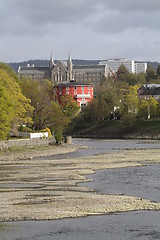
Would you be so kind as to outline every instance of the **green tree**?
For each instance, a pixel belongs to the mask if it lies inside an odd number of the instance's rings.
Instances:
[[[50,81],[49,80],[45,80],[42,82],[34,80],[28,79],[22,79],[20,83],[21,88],[23,93],[27,98],[31,99],[31,104],[34,108],[35,109],[32,117],[33,119],[33,128],[37,130],[40,130],[46,127],[47,127],[47,123],[49,116],[50,110],[52,103],[55,99],[55,92],[53,87]]]
[[[145,84],[146,82],[146,78],[144,73],[142,72],[137,75],[137,80],[138,84]]]
[[[129,84],[130,85],[135,86],[133,85],[137,84],[138,79],[137,78],[136,74],[133,74],[129,72],[125,65],[122,64],[119,68],[117,72],[117,81],[125,82]]]
[[[62,133],[69,123],[70,122],[70,118],[68,117],[63,113],[61,108],[59,104],[55,102],[51,101],[51,104],[49,109],[47,121],[46,123],[49,128],[54,132],[56,139],[57,137],[57,142],[59,142],[60,138],[61,135],[62,137]]]
[[[78,113],[80,109],[80,107],[79,107],[77,102],[75,101],[71,95],[63,95],[61,99],[61,103],[60,104],[62,111],[65,115],[71,119],[73,119]]]
[[[97,113],[98,105],[98,99],[96,98],[94,99],[90,102],[88,104],[86,107],[86,108],[83,109],[82,114],[79,115],[80,119],[83,113],[83,117],[87,122],[88,120],[91,121],[89,120],[93,121],[97,121],[98,119],[98,111]]]
[[[156,72],[152,65],[148,65],[146,72],[146,76],[147,82],[149,82],[153,80],[154,79],[156,79]]]
[[[127,81],[130,86],[133,86],[137,84],[138,82],[138,80],[136,74],[129,73],[127,76]]]
[[[157,70],[157,76],[159,76],[160,78],[160,65],[159,63]]]
[[[8,73],[8,75],[14,79],[18,84],[20,80],[21,79],[19,79],[17,74],[10,68],[10,66],[2,62],[0,62],[0,69],[6,71],[4,72]]]
[[[138,110],[138,101],[139,101],[137,93],[138,87],[136,84],[135,86],[130,86],[129,91],[129,92],[125,97],[125,101],[127,108],[127,113],[129,113],[136,114]]]
[[[129,72],[125,65],[124,64],[120,64],[122,65],[118,68],[117,75],[118,78],[120,75],[125,75],[126,77],[129,73]]]
[[[24,123],[31,122],[31,120],[30,115],[33,110],[34,109],[30,106],[30,102],[22,93],[19,85],[17,82],[17,78],[14,78],[14,73],[8,67],[3,64],[0,64],[0,116],[0,139],[5,139],[11,129],[13,123],[21,124]]]
[[[148,119],[158,115],[158,102],[152,97],[148,100],[141,100],[139,101],[138,112],[138,118],[141,119]]]
[[[150,113],[150,117],[154,117],[157,116],[158,112],[158,103],[152,96],[148,101],[148,103],[150,110],[149,109]]]
[[[148,102],[145,100],[140,100],[138,110],[138,118],[144,120],[144,119],[148,119],[149,113]]]

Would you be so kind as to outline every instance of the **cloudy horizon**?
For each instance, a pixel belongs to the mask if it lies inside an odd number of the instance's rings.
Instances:
[[[0,5],[0,31],[1,35],[0,42],[0,61],[7,62],[15,62],[24,61],[32,59],[49,59],[51,52],[53,53],[55,59],[66,59],[70,50],[73,59],[95,59],[99,60],[111,58],[124,58],[133,59],[139,61],[155,61],[160,62],[160,0],[118,0],[65,0],[48,0],[44,1],[40,0],[1,0]]]

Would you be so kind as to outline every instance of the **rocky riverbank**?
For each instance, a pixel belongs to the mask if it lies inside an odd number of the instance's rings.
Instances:
[[[152,202],[148,200],[129,196],[114,194],[100,194],[89,188],[80,186],[79,183],[89,181],[85,176],[94,172],[99,169],[141,166],[153,162],[160,162],[160,149],[128,150],[89,157],[66,159],[51,160],[35,159],[35,157],[46,156],[75,150],[75,146],[55,146],[52,148],[37,150],[33,149],[25,152],[0,156],[0,221],[38,220],[56,219],[68,217],[74,217],[119,212],[138,210],[160,210],[160,203]]]
[[[12,160],[21,159],[30,159],[39,157],[50,156],[54,155],[63,154],[75,151],[78,147],[78,146],[63,144],[59,145],[53,145],[37,147],[29,148],[19,148],[18,150],[13,148],[11,151],[0,151],[0,161]]]

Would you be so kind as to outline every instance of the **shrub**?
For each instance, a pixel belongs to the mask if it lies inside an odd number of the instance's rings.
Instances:
[[[61,128],[57,128],[55,132],[55,136],[56,142],[57,144],[61,143],[63,135],[62,136],[62,132]]]
[[[32,132],[34,131],[30,128],[25,126],[23,126],[22,125],[18,128],[19,132]]]
[[[41,130],[41,132],[48,132],[48,136],[51,137],[52,136],[51,131],[47,126],[46,128]]]

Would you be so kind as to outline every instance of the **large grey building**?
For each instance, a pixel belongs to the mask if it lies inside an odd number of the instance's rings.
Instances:
[[[103,77],[108,77],[109,74],[110,76],[110,70],[107,65],[108,64],[94,65],[83,65],[81,66],[73,65],[70,53],[67,61],[62,61],[60,60],[55,63],[53,57],[52,53],[48,67],[42,67],[44,66],[35,67],[33,64],[32,66],[28,65],[24,67],[19,66],[18,73],[20,78],[25,77],[29,77],[34,80],[38,80],[49,79],[55,84],[62,82],[68,82],[72,80],[76,82],[84,82],[82,83],[90,82],[94,84],[99,84],[101,81]]]
[[[40,66],[36,67],[33,65],[29,65],[29,64],[26,66],[19,66],[18,71],[19,76],[20,78],[25,77],[29,77],[34,80],[40,80],[49,79],[51,78],[51,74],[50,69],[49,67]]]
[[[117,72],[119,67],[123,64],[127,68],[129,72],[135,74],[133,73],[137,74],[141,72],[146,73],[147,67],[147,63],[143,62],[137,62],[133,60],[129,60],[125,58],[115,58],[113,59],[104,60],[99,64],[107,64],[108,67],[115,73]]]
[[[110,70],[106,64],[102,65],[101,65],[97,64],[99,65],[94,65],[78,66],[74,66],[73,70],[74,72],[74,78],[76,82],[84,82],[84,83],[88,81],[88,82],[92,82],[94,84],[99,84],[104,77],[108,77],[110,74]]]

